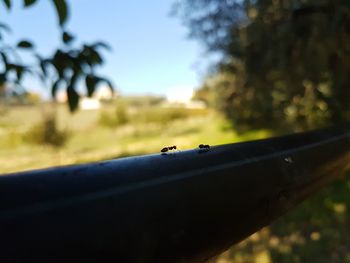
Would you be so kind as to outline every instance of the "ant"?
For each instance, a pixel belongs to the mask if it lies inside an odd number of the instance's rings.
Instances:
[[[198,147],[201,149],[205,149],[209,150],[210,148],[210,146],[208,145],[200,144]]]
[[[201,144],[197,147],[199,147],[199,149],[198,153],[202,153],[207,152],[210,150],[210,146],[209,145]]]
[[[161,149],[161,152],[164,153],[168,151],[169,150],[168,147],[163,147],[165,148]]]
[[[171,150],[176,150],[177,148],[178,147],[174,145],[174,146],[165,147],[162,149],[161,150],[162,153],[165,153]]]

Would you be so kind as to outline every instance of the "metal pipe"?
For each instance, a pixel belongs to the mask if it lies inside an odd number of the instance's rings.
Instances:
[[[133,157],[95,163],[24,172],[0,176],[0,262],[69,262],[74,260],[80,262],[201,262],[223,251],[271,222],[311,195],[317,190],[342,174],[350,165],[350,128],[346,127],[304,133],[269,139],[199,149]]]

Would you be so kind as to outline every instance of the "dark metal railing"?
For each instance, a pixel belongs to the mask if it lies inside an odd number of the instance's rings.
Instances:
[[[191,150],[126,158],[96,163],[17,173],[0,177],[0,262],[70,262],[74,260],[79,262],[201,262],[219,253],[270,223],[332,180],[340,176],[350,165],[350,127],[344,127],[298,134],[269,139]]]

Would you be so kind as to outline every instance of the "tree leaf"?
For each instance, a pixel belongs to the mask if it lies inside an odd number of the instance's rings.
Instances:
[[[36,3],[37,0],[24,0],[24,7],[28,7]]]
[[[15,65],[16,76],[17,78],[17,83],[20,83],[22,79],[24,73],[26,69],[24,66],[19,65]]]
[[[0,29],[6,31],[7,33],[11,33],[11,30],[9,26],[3,23],[0,23]]]
[[[4,64],[5,64],[5,68],[7,68],[8,63],[8,59],[6,53],[2,52],[0,52],[0,55]]]
[[[51,61],[47,59],[43,59],[40,55],[37,54],[35,55],[39,62],[39,65],[44,76],[46,77],[47,75],[47,70],[46,68],[47,66],[50,62]]]
[[[99,78],[90,74],[86,76],[85,80],[86,86],[88,93],[88,97],[91,97],[93,94],[96,88],[96,86],[99,80]]]
[[[1,73],[0,76],[0,86],[1,86],[7,82],[7,77],[5,73]]]
[[[62,38],[63,42],[66,44],[68,44],[74,40],[74,36],[65,31],[64,33],[63,31]]]
[[[57,13],[58,15],[59,21],[59,25],[62,27],[65,23],[68,17],[68,8],[67,4],[65,0],[53,0],[54,5]]]
[[[113,95],[114,93],[114,88],[112,83],[108,79],[101,77],[96,76],[91,74],[90,74],[88,75],[87,75],[85,80],[86,86],[88,92],[88,96],[91,97],[96,89],[99,82],[104,82],[108,85]]]
[[[80,53],[81,60],[83,60],[83,62],[91,66],[91,67],[95,65],[99,65],[103,64],[103,60],[101,56],[98,51],[95,50],[93,46],[85,45],[84,46],[81,52]]]
[[[70,84],[67,88],[67,92],[69,108],[71,112],[73,112],[78,108],[79,100],[79,95],[74,88],[73,84]]]
[[[92,48],[91,47],[90,54],[90,60],[94,66],[94,64],[100,65],[103,64],[103,60],[99,52]]]
[[[4,3],[8,10],[11,8],[11,3],[12,5],[11,0],[3,0]]]
[[[19,42],[18,41],[17,47],[20,48],[25,48],[30,49],[28,48],[33,48],[33,44],[29,41],[27,40],[23,40]]]
[[[104,48],[109,51],[113,50],[112,49],[109,45],[103,42],[97,42],[95,43],[94,43],[91,47],[95,49],[100,47]]]
[[[115,88],[111,81],[107,80],[106,81],[106,82],[108,86],[112,93],[113,96],[115,93]]]
[[[114,86],[111,81],[105,78],[100,78],[100,81],[102,81],[106,83],[110,90],[111,90],[112,94],[114,94],[115,90]]]
[[[53,84],[51,90],[51,92],[52,98],[56,99],[54,98],[56,98],[56,94],[60,83],[61,81],[61,79],[57,79]]]
[[[72,69],[73,65],[72,58],[69,53],[65,52],[64,52],[61,50],[57,50],[53,57],[51,61],[50,61],[56,70],[60,78],[63,78],[64,76],[65,71],[68,70]]]

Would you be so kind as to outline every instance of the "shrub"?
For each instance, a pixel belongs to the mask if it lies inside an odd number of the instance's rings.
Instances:
[[[127,123],[128,123],[129,119],[126,105],[123,103],[118,103],[116,107],[115,114],[115,119],[116,125],[123,125]]]
[[[145,123],[167,124],[171,122],[179,119],[183,119],[189,117],[189,111],[184,108],[157,108],[153,107],[151,108],[146,108],[141,111],[140,111],[134,116],[136,122]]]
[[[98,121],[101,126],[112,128],[116,127],[116,120],[114,115],[107,111],[103,111],[100,113],[99,120],[100,121]]]
[[[53,114],[46,114],[41,122],[36,124],[29,129],[24,136],[24,140],[30,143],[34,144],[51,146],[57,148],[63,147],[66,143],[69,137],[70,133],[66,130],[61,130],[57,127],[56,116]]]
[[[99,118],[99,124],[106,127],[112,128],[116,127],[120,125],[123,125],[129,122],[129,118],[126,106],[122,103],[118,103],[116,107],[115,112],[114,114],[108,111],[102,111]]]

